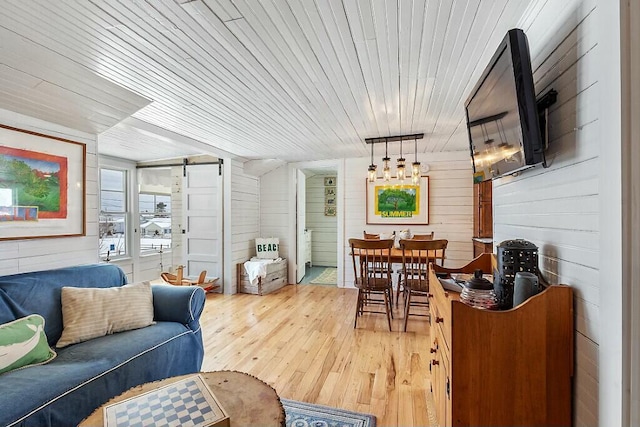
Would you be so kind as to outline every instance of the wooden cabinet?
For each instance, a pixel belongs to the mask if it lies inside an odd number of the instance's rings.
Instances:
[[[493,230],[492,226],[493,222],[492,211],[492,181],[488,180],[480,183],[474,184],[474,224],[473,237],[493,237]]]
[[[484,253],[489,253],[489,254],[493,252],[493,242],[491,238],[473,238],[473,254],[474,258],[475,258]]]
[[[470,273],[477,267],[488,273],[496,263],[491,254],[484,254],[461,269],[451,270],[434,265],[430,271],[430,323],[431,345],[429,349],[430,367],[432,378],[432,395],[439,424],[443,426],[461,426],[484,425],[498,426],[531,425],[571,425],[571,380],[573,372],[573,313],[572,290],[569,286],[554,285],[509,311],[493,311],[478,309],[462,303],[458,293],[444,289],[433,271],[460,272]]]

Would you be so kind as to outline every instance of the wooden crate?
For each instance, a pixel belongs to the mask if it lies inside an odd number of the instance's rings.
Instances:
[[[285,286],[288,282],[287,267],[286,259],[267,265],[267,273],[266,277],[259,277],[257,282],[254,286],[250,282],[243,263],[237,264],[237,270],[238,292],[251,294],[262,295],[270,293]]]

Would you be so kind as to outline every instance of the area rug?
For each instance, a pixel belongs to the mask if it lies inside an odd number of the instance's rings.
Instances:
[[[354,412],[336,408],[290,400],[281,398],[286,414],[286,427],[325,427],[329,426],[352,427],[376,427],[376,416],[367,414]]]
[[[325,268],[317,277],[313,279],[309,282],[310,284],[331,285],[337,285],[337,268]]]

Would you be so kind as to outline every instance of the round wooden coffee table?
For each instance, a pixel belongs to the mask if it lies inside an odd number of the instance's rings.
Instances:
[[[200,374],[221,404],[229,416],[232,427],[247,426],[285,426],[285,414],[284,409],[277,394],[273,388],[257,378],[245,373],[233,371],[200,372]],[[170,378],[137,386],[112,399],[97,409],[87,418],[80,423],[80,427],[97,426],[103,426],[103,410],[105,406],[172,383],[189,375]]]

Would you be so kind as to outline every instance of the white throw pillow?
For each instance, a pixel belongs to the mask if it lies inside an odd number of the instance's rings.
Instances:
[[[279,238],[256,238],[256,252],[257,258],[262,259],[274,259],[279,257]]]
[[[63,323],[63,333],[56,346],[59,348],[109,334],[150,326],[153,322],[153,300],[150,282],[146,281],[120,287],[100,288],[90,288],[62,287],[61,292]]]

